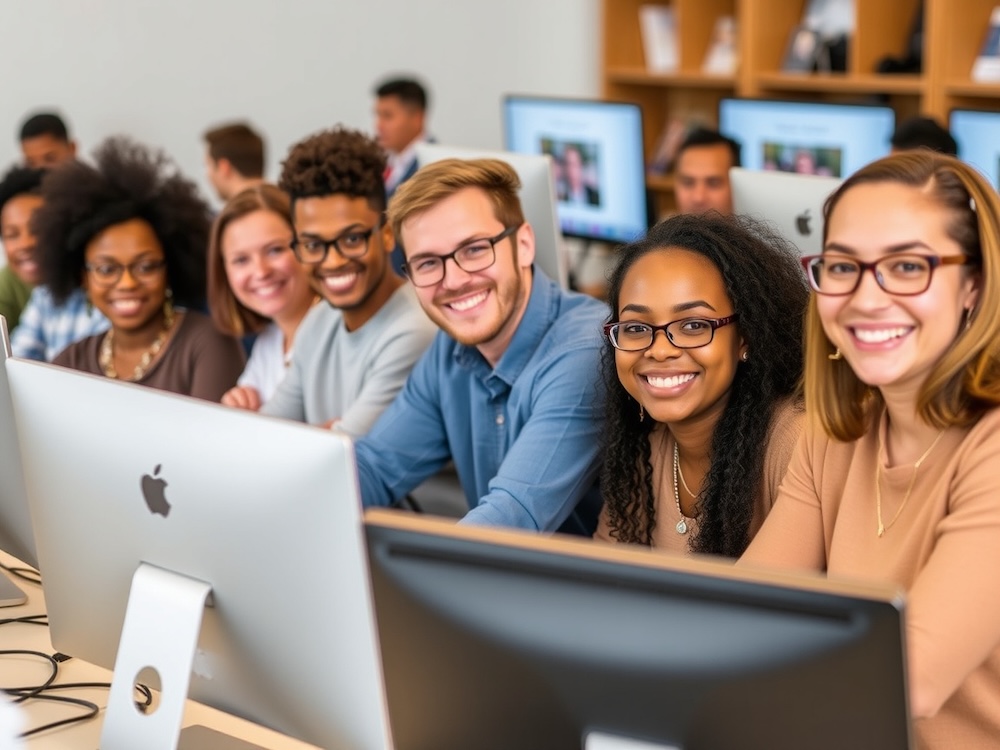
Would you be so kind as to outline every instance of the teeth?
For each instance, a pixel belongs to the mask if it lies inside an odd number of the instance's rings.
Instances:
[[[460,312],[468,310],[478,305],[485,300],[487,296],[487,292],[484,292],[450,303],[450,307]]]
[[[691,381],[695,377],[694,373],[675,376],[665,377],[646,376],[647,382],[652,386],[658,388],[669,388],[676,387],[684,383]]]
[[[358,278],[359,274],[355,273],[331,276],[327,276],[322,279],[324,286],[332,292],[340,292],[348,290],[352,286]]]
[[[905,335],[909,329],[905,327],[898,327],[896,328],[875,330],[865,329],[855,329],[855,336],[864,343],[881,343]]]
[[[278,292],[280,288],[280,284],[270,284],[268,285],[259,287],[253,290],[254,294],[261,296],[271,296]]]
[[[133,314],[139,311],[141,304],[138,300],[118,300],[111,303],[112,307],[119,312],[126,315]]]

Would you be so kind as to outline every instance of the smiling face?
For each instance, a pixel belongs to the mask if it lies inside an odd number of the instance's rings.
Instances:
[[[490,364],[495,364],[509,345],[527,305],[531,287],[531,267],[534,257],[534,237],[530,225],[524,223],[515,233],[495,244],[495,263],[483,270],[471,273],[464,271],[451,259],[445,261],[445,276],[439,283],[425,287],[415,287],[416,295],[428,317],[454,339],[467,346],[476,346]],[[497,217],[485,192],[478,188],[471,187],[462,189],[423,212],[411,216],[403,222],[401,232],[408,262],[423,255],[445,255],[474,241],[498,236],[505,228]]]
[[[131,272],[144,262],[156,264],[166,260],[162,246],[152,228],[146,221],[136,218],[106,228],[91,239],[85,250],[85,263],[89,266],[131,266],[131,270],[124,270],[116,283],[109,285],[99,283],[96,272],[84,271],[83,286],[94,306],[106,316],[116,330],[134,333],[148,327],[160,328],[167,287],[167,272],[165,266],[149,274]]]
[[[329,304],[344,311],[344,318],[350,330],[355,330],[374,315],[402,282],[392,271],[388,258],[394,246],[392,231],[386,224],[378,228],[380,216],[363,197],[352,197],[342,194],[324,196],[295,199],[294,207],[295,232],[299,240],[330,240],[372,231],[365,253],[360,258],[344,258],[334,247],[330,247],[323,262],[309,265],[313,286]]]
[[[624,388],[652,418],[670,426],[715,423],[724,409],[740,359],[745,347],[734,324],[716,329],[712,342],[703,347],[691,349],[676,348],[662,331],[655,333],[653,343],[647,350],[632,352],[615,350],[615,360],[618,377]],[[635,261],[623,278],[615,320],[662,325],[687,317],[721,318],[735,313],[718,268],[703,255],[681,248],[667,248],[648,252]]]
[[[297,261],[290,248],[292,229],[283,217],[274,212],[261,209],[237,218],[227,224],[221,236],[221,249],[227,278],[234,295],[241,304],[260,315],[279,321],[285,316],[294,316],[309,305],[313,295],[309,280],[309,269]]]
[[[41,270],[36,258],[36,242],[35,237],[29,226],[29,222],[36,209],[42,205],[42,197],[26,193],[10,198],[0,211],[0,235],[10,268],[15,275],[24,283],[32,286],[41,282]]]
[[[963,323],[966,309],[973,308],[977,298],[977,276],[966,267],[945,265],[934,269],[929,288],[924,293],[912,296],[891,295],[880,288],[871,272],[865,272],[857,289],[850,296],[816,296],[816,306],[826,335],[842,354],[860,380],[887,393],[898,392],[915,394],[931,369],[952,344]],[[912,253],[942,256],[961,254],[961,247],[945,232],[951,214],[916,188],[889,182],[856,185],[843,195],[829,217],[825,253],[837,252],[867,263],[894,253]]]

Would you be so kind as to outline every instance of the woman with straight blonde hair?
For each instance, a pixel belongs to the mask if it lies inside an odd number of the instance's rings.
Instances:
[[[905,588],[910,702],[920,748],[993,747],[1000,736],[1000,589],[994,580],[1000,565],[1000,477],[995,466],[1000,447],[1000,197],[977,171],[956,159],[927,151],[899,154],[874,162],[848,178],[826,203],[823,254],[802,259],[814,292],[807,315],[805,380],[807,425],[771,513],[740,562],[825,571],[832,576],[888,582]]]

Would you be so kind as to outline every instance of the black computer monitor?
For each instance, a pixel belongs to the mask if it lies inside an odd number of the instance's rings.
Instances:
[[[614,243],[630,241],[643,234],[648,227],[648,204],[646,195],[641,111],[636,104],[595,100],[548,98],[508,94],[503,101],[504,142],[506,150],[530,154],[548,154],[552,159],[556,185],[557,209],[563,235]]]
[[[558,538],[460,527],[432,520],[369,511],[366,530],[390,721],[396,750],[534,749],[669,748],[673,750],[907,748],[911,743],[905,681],[901,593],[881,587],[837,584],[819,578],[744,571],[727,564]]]
[[[9,358],[5,363],[43,578],[52,644],[57,650],[115,671],[100,740],[103,750],[175,750],[186,698],[190,697],[325,748],[384,750],[389,743],[363,538],[360,500],[351,440],[335,432],[37,362]],[[141,714],[133,704],[133,683],[147,678],[161,690],[156,712]],[[238,747],[235,740],[220,738],[212,746]]]
[[[949,120],[949,129],[958,146],[958,155],[963,160],[979,169],[994,187],[1000,188],[1000,112],[962,109],[956,109],[951,112]]]
[[[844,178],[871,162],[888,154],[895,123],[894,111],[888,106],[878,105],[735,98],[724,98],[719,103],[719,131],[741,143],[742,167],[749,169],[771,169]]]

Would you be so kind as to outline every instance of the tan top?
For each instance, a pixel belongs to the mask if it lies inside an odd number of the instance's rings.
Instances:
[[[653,473],[652,480],[655,496],[655,513],[656,523],[652,531],[651,548],[685,554],[690,552],[687,544],[698,532],[697,520],[685,517],[688,529],[686,534],[680,534],[675,530],[680,518],[676,505],[673,483],[673,454],[674,440],[664,425],[658,425],[650,435],[653,451],[651,457]],[[777,497],[779,487],[794,452],[794,448],[803,426],[803,413],[800,406],[791,401],[776,408],[770,430],[763,471],[763,487],[757,502],[750,528],[751,540],[760,527]],[[615,543],[619,540],[611,537],[606,506],[601,512],[594,538],[603,541]]]
[[[840,443],[823,434],[805,434],[800,442],[772,513],[740,562],[827,571],[830,576],[895,583],[908,591],[906,618],[911,704],[928,717],[914,722],[920,747],[957,749],[995,747],[1000,738],[1000,570],[1000,409],[993,409],[970,429],[950,428],[920,466],[910,498],[884,536],[879,538],[874,486],[879,430],[885,438],[886,422],[884,415],[875,429],[853,443]],[[887,526],[896,515],[913,475],[913,463],[889,467],[882,463],[882,519]]]

